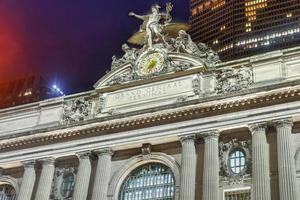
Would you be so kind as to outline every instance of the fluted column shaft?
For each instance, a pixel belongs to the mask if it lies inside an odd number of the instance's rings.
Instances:
[[[197,159],[195,146],[194,139],[195,141],[195,136],[193,135],[191,136],[187,136],[181,137],[182,148],[182,152],[181,163],[182,163],[181,170],[181,177],[180,196],[180,200],[194,200],[195,198],[195,190],[196,170],[196,165]]]
[[[270,183],[269,159],[268,146],[266,135],[266,123],[261,123],[257,124],[250,124],[249,128],[252,134],[252,168],[253,172],[252,185],[252,198],[255,200],[271,200]]]
[[[33,161],[23,162],[24,168],[24,173],[20,189],[17,200],[30,200],[32,195],[32,193],[34,186],[36,178],[35,166],[35,162]]]
[[[277,134],[277,140],[278,162],[279,183],[280,199],[281,200],[297,200],[296,181],[296,177],[295,162],[293,157],[292,148],[293,145],[291,136],[293,123],[290,119],[282,119],[284,120],[280,120],[274,121],[274,122],[276,126]]]
[[[211,131],[204,134],[205,147],[204,152],[204,162],[203,183],[203,200],[218,200],[219,195],[219,162],[218,145],[219,135],[218,131]]]
[[[75,187],[74,189],[73,200],[86,200],[88,192],[91,171],[90,152],[85,152],[83,153],[79,153],[78,156],[80,161],[79,164],[78,171],[76,179]]]
[[[92,200],[107,200],[107,196],[108,186],[110,178],[111,168],[111,157],[113,153],[110,148],[106,148],[104,149],[100,149],[95,151],[95,152],[98,156],[98,160],[96,174],[94,183],[93,190]]]
[[[54,164],[55,160],[52,158],[47,159],[41,160],[42,164],[42,170],[39,181],[37,191],[35,198],[35,200],[48,200],[50,197],[51,190],[54,173],[55,168]]]

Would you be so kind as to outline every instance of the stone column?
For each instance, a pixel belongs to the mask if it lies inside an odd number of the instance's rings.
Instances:
[[[93,151],[97,154],[98,158],[97,168],[95,178],[93,189],[93,191],[92,200],[107,200],[107,196],[108,186],[110,178],[111,168],[111,158],[113,154],[112,150],[109,148],[104,148],[106,149],[101,149]]]
[[[184,136],[180,138],[182,144],[181,169],[181,175],[180,196],[180,200],[195,200],[195,190],[196,170],[196,165],[197,159],[195,145],[194,141],[195,139],[195,135],[190,135],[188,136]]]
[[[76,179],[75,187],[74,189],[73,200],[86,200],[88,193],[89,184],[90,180],[91,170],[91,166],[90,157],[91,153],[89,152],[81,152],[83,153],[78,153],[77,155],[79,159],[79,164],[78,171]]]
[[[277,140],[278,162],[279,184],[280,200],[297,200],[296,179],[295,161],[293,155],[292,149],[293,145],[292,140],[292,129],[293,123],[291,119],[283,119],[274,121],[276,127],[277,133]]]
[[[31,160],[33,161],[27,161],[23,162],[24,168],[24,173],[20,189],[17,200],[30,200],[32,195],[33,190],[36,178],[35,165],[35,161]]]
[[[219,157],[218,148],[219,132],[216,130],[215,130],[203,133],[203,137],[205,142],[204,157],[204,163],[203,182],[203,200],[218,200],[219,188]]]
[[[266,127],[267,127],[266,123],[260,123],[256,124],[252,124],[248,126],[252,134],[252,170],[253,174],[252,179],[252,198],[256,200],[271,200],[270,183],[269,159],[268,146],[266,135]]]
[[[53,178],[54,174],[55,166],[54,164],[55,160],[54,158],[49,158],[41,160],[42,166],[42,170],[39,181],[37,191],[35,198],[35,200],[48,200],[50,197],[51,190]]]

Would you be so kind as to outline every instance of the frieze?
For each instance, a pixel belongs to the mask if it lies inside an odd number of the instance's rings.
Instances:
[[[63,108],[62,124],[69,124],[71,123],[83,121],[90,118],[91,114],[92,104],[92,100],[88,97],[80,97],[82,98],[77,98],[72,100],[66,101]]]
[[[243,66],[237,69],[235,68],[227,68],[221,69],[221,70],[216,76],[217,81],[216,92],[219,93],[229,93],[239,91],[245,89],[249,89],[253,83],[253,73],[251,68],[248,68]]]
[[[104,102],[101,108],[102,112],[108,112],[112,110],[119,110],[119,111],[123,108],[133,105],[137,108],[142,104],[143,107],[148,106],[152,107],[154,105],[149,105],[149,103],[161,100],[165,100],[169,102],[166,103],[170,104],[178,101],[175,100],[187,100],[189,97],[197,95],[199,92],[200,84],[198,76],[186,76],[188,77],[179,78],[171,80],[159,82],[131,88],[125,89],[110,93],[103,93]],[[170,101],[166,100],[170,99]]]
[[[127,118],[113,122],[97,124],[88,128],[78,128],[77,130],[63,129],[59,131],[52,131],[47,130],[46,134],[35,134],[41,132],[41,129],[25,137],[17,137],[12,139],[4,140],[0,143],[0,151],[3,152],[11,151],[16,149],[25,148],[30,148],[47,144],[51,144],[59,142],[64,138],[64,141],[71,141],[79,137],[92,137],[97,136],[100,134],[109,134],[124,130],[124,128],[129,129],[133,129],[143,124],[143,127],[150,127],[156,125],[158,121],[161,124],[181,121],[183,120],[201,118],[209,116],[213,113],[217,115],[225,113],[230,113],[251,108],[255,105],[257,109],[269,105],[277,105],[282,103],[283,101],[290,102],[298,101],[300,97],[300,89],[297,85],[296,87],[290,87],[279,91],[281,92],[275,91],[264,92],[261,94],[257,94],[254,96],[246,97],[242,100],[239,99],[235,100],[229,100],[224,102],[216,103],[212,105],[204,106],[202,104],[189,108],[181,108],[171,111],[143,117],[131,119]]]

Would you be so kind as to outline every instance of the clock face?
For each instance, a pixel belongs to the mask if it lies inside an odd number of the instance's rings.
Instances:
[[[152,74],[158,72],[162,70],[164,66],[164,56],[160,53],[155,52],[144,56],[145,57],[142,57],[138,64],[138,73],[141,75],[147,75]]]

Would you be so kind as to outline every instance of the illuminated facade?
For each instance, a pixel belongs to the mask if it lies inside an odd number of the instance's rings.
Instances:
[[[219,62],[218,57],[213,50],[203,44],[195,44],[184,30],[180,30],[175,38],[163,41],[159,39],[161,32],[152,32],[146,27],[146,34],[153,39],[146,42],[142,48],[138,49],[123,45],[124,55],[120,58],[114,57],[110,71],[96,82],[93,90],[15,107],[0,110],[0,200],[234,200],[299,200],[300,173],[300,47],[278,51],[228,62]],[[159,19],[158,6],[154,6],[151,13],[142,19],[156,20],[163,29],[170,24]]]
[[[190,32],[194,40],[199,42],[202,41],[210,46],[219,53],[221,60],[227,60],[245,57],[260,53],[296,46],[300,44],[300,4],[299,0],[287,0],[283,1],[275,0],[191,0],[190,5],[191,12],[190,17],[190,21],[192,25],[192,29]]]

